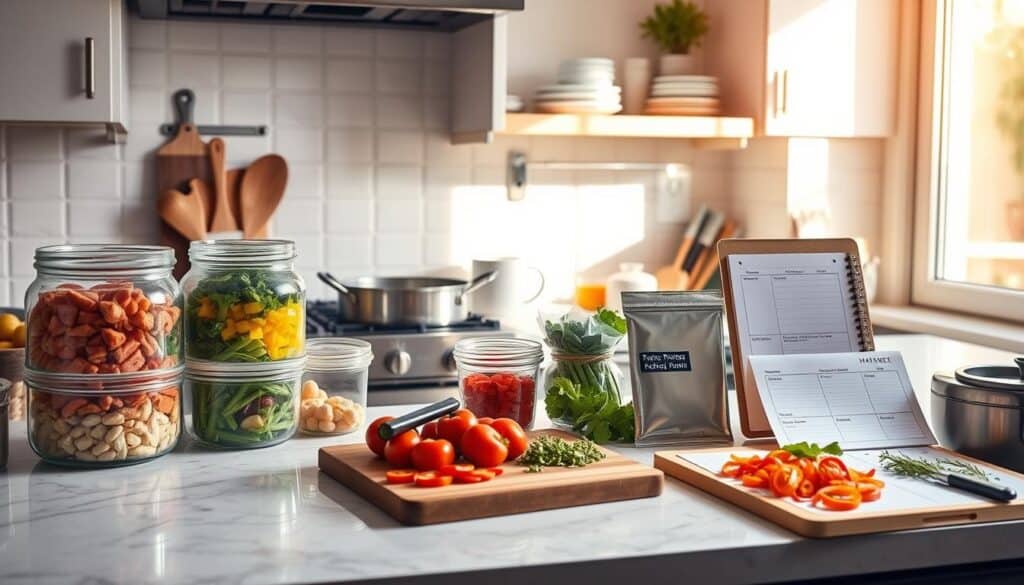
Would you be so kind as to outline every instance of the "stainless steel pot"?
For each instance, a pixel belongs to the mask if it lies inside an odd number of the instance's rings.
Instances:
[[[964,454],[1024,473],[1024,358],[1016,358],[1017,366],[971,366],[958,369],[954,374],[938,373],[933,375],[931,387],[931,411],[934,430],[942,446]]]
[[[442,326],[465,320],[469,315],[463,298],[495,280],[497,271],[483,273],[468,283],[464,280],[426,277],[362,277],[342,283],[328,272],[318,272],[317,277],[339,293],[339,304],[340,316],[343,321],[374,325],[387,325],[408,324]]]

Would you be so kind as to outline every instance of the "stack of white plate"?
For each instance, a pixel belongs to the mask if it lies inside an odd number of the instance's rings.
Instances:
[[[585,58],[562,61],[558,70],[558,83],[542,87],[537,90],[535,98],[535,108],[538,112],[551,113],[572,113],[611,114],[621,111],[621,88],[614,85],[614,63],[611,59],[599,58]]]
[[[523,111],[525,105],[521,97],[517,95],[512,94],[508,94],[506,100],[506,112],[519,112]]]
[[[719,111],[718,89],[717,78],[710,76],[687,75],[656,76],[652,85],[650,96],[647,100],[645,113],[659,115],[717,115]]]

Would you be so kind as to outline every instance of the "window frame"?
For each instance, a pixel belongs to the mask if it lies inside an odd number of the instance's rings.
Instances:
[[[948,64],[937,57],[942,55],[949,31],[941,26],[942,20],[948,17],[952,0],[926,0],[921,6],[920,46],[918,80],[918,111],[913,232],[912,273],[910,299],[912,304],[929,306],[961,313],[969,313],[1011,321],[1024,321],[1024,291],[935,279],[938,256],[937,240],[941,210],[939,204],[941,149],[941,112],[942,102],[940,69]]]

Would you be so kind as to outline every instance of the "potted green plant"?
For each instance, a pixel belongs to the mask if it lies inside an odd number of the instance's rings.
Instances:
[[[1018,177],[1024,178],[1024,63],[1019,57],[1024,54],[1024,28],[1015,27],[1000,30],[1000,47],[1005,55],[1003,66],[999,69],[1007,74],[1000,89],[996,114],[996,126],[1012,144],[1011,160]],[[1017,192],[1006,202],[1006,218],[1008,231],[1013,240],[1024,241],[1024,193]]]
[[[670,4],[656,4],[652,14],[639,23],[644,38],[651,38],[663,52],[660,61],[659,74],[664,75],[679,75],[697,72],[696,61],[690,51],[699,46],[709,29],[709,19],[706,13],[693,2],[681,0],[671,0]]]

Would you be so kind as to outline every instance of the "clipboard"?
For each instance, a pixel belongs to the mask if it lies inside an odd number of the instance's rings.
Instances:
[[[741,429],[747,438],[769,438],[773,435],[756,387],[750,382],[753,378],[747,358],[750,349],[744,347],[743,335],[739,330],[735,300],[729,266],[729,256],[735,254],[777,254],[840,253],[846,255],[848,262],[848,281],[857,313],[857,319],[860,329],[860,351],[874,351],[874,342],[863,279],[859,250],[855,240],[848,238],[828,239],[725,239],[718,243],[721,279],[732,352],[735,383],[739,405]]]

